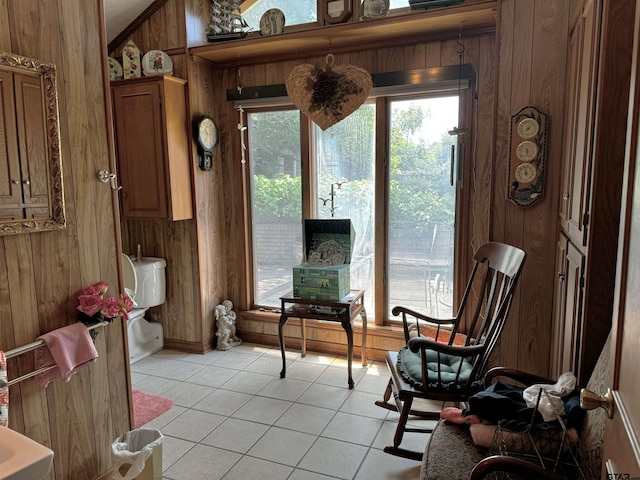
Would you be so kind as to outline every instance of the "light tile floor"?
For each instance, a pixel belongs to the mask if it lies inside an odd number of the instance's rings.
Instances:
[[[420,463],[383,453],[383,447],[391,444],[399,415],[374,405],[375,401],[381,399],[389,378],[384,362],[371,362],[365,368],[354,358],[353,372],[355,388],[348,390],[346,359],[310,353],[303,358],[297,352],[287,352],[287,377],[279,378],[282,362],[279,349],[252,344],[242,344],[226,352],[215,350],[204,355],[182,353],[164,350],[131,365],[133,388],[172,399],[175,407],[144,426],[158,429],[165,435],[163,446],[163,478],[170,480],[227,480],[259,478],[263,480],[312,480],[333,479],[356,480],[406,480],[419,478]],[[423,451],[429,434],[407,432],[401,446]],[[425,426],[425,420],[412,420],[416,425]]]

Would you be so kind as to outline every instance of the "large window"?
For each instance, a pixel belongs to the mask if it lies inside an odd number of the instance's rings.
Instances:
[[[268,10],[274,8],[280,9],[285,14],[285,26],[290,26],[316,22],[318,20],[317,15],[317,4],[316,0],[246,0],[242,3],[241,12],[243,17],[252,30],[260,31],[260,20],[263,14]],[[405,8],[409,8],[409,0],[390,0],[389,6],[389,10]],[[359,13],[354,11],[354,15],[357,19]]]
[[[249,162],[251,178],[251,202],[254,303],[261,306],[274,307],[279,306],[279,297],[287,293],[292,287],[292,267],[302,262],[302,244],[301,229],[302,207],[300,139],[300,115],[297,110],[260,111],[247,113]]]
[[[407,97],[395,96],[366,103],[350,116],[324,131],[309,122],[301,122],[301,113],[292,107],[287,109],[247,108],[249,170],[253,280],[252,300],[256,307],[276,308],[280,306],[279,298],[292,291],[292,268],[302,261],[302,218],[350,218],[357,234],[351,265],[351,287],[366,290],[365,300],[369,318],[382,317],[389,319],[392,306],[403,305],[437,316],[448,316],[452,312],[455,233],[456,192],[454,170],[457,138],[448,132],[458,125],[458,91],[447,93]],[[384,140],[374,136],[382,123],[386,132]],[[377,105],[385,105],[385,119],[377,116]],[[309,149],[301,149],[308,141]]]
[[[350,116],[323,132],[319,127],[315,126],[313,138],[316,176],[317,196],[311,201],[315,206],[315,218],[347,218],[351,220],[356,234],[354,249],[351,262],[351,288],[363,289],[368,292],[365,296],[365,306],[368,312],[374,312],[373,280],[374,276],[374,225],[375,135],[375,104],[365,104]]]
[[[455,138],[447,132],[458,124],[458,95],[449,96],[390,101],[389,190],[387,237],[387,276],[388,308],[398,305],[403,305],[436,317],[450,316],[452,312],[453,280],[453,263],[456,199],[452,167],[455,155]]]
[[[268,10],[272,8],[277,8],[281,10],[285,17],[285,26],[289,26],[317,22],[317,15],[316,0],[260,0],[253,2],[243,2],[249,6],[243,5],[241,13],[244,19],[253,30],[260,31],[260,20],[263,14]]]

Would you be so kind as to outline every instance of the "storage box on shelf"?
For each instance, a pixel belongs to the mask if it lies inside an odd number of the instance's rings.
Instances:
[[[301,298],[331,300],[339,300],[349,294],[350,288],[350,268],[351,256],[355,239],[355,232],[350,219],[304,219],[304,263],[293,268],[293,296]]]

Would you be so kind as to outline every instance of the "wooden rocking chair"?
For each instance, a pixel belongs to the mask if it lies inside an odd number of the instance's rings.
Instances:
[[[431,419],[439,419],[439,413],[412,409],[413,399],[418,398],[446,402],[464,402],[472,395],[483,388],[483,379],[488,359],[500,336],[507,318],[525,257],[524,251],[512,246],[495,242],[490,242],[481,246],[474,255],[475,262],[456,316],[448,319],[436,319],[400,306],[391,310],[394,315],[402,314],[404,333],[407,344],[400,352],[387,352],[386,360],[391,376],[382,401],[375,402],[379,406],[401,413],[392,445],[383,449],[386,453],[417,460],[422,459],[422,453],[400,448],[404,432],[431,432],[427,429],[406,427],[409,414]],[[436,326],[435,340],[421,335],[419,325],[424,322]],[[461,335],[464,319],[467,323],[465,335]],[[462,345],[453,344],[459,338],[463,339]],[[393,394],[395,403],[388,402]]]

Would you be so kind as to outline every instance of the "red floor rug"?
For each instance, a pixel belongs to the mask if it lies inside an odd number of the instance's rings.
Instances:
[[[172,400],[161,397],[141,391],[132,389],[133,399],[135,428],[139,428],[172,408],[173,404]]]

